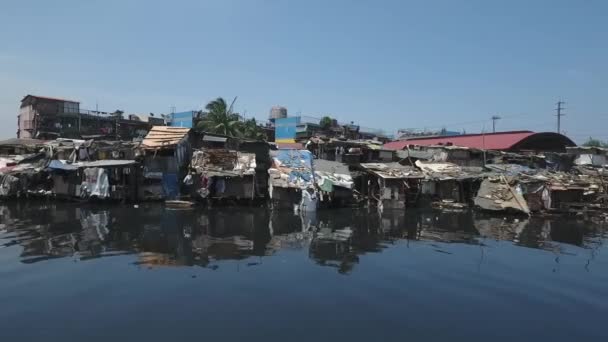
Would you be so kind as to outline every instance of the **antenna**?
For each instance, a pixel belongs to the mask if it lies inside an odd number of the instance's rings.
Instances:
[[[561,133],[561,117],[566,115],[562,113],[563,108],[562,105],[566,103],[561,100],[557,102],[557,106],[556,110],[557,114],[556,113],[557,119],[557,133]]]
[[[492,122],[493,132],[494,134],[496,131],[496,121],[501,119],[501,117],[496,115],[495,115],[491,117]]]

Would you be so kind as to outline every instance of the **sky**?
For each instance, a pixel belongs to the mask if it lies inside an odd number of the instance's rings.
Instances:
[[[109,111],[120,109],[128,113],[163,113],[198,109],[219,96],[230,100],[238,95],[235,110],[264,122],[272,105],[286,106],[291,114],[319,117],[326,115],[393,133],[400,128],[445,129],[470,132],[492,131],[491,115],[500,115],[496,130],[556,131],[555,107],[558,100],[566,101],[561,131],[579,143],[591,136],[608,141],[608,1],[545,0],[521,1],[463,0],[459,1],[357,0],[312,0],[130,1],[33,0],[27,1],[3,1],[0,5],[0,138],[15,137],[20,99],[28,93],[79,100],[82,108]]]

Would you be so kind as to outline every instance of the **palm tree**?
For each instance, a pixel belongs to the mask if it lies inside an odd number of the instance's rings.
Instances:
[[[258,140],[266,140],[266,135],[260,127],[258,126],[255,118],[251,118],[253,119],[246,120],[243,122],[242,127],[242,136],[245,138],[253,139]]]
[[[239,114],[233,112],[233,106],[237,98],[235,97],[229,107],[223,98],[219,97],[218,98],[208,103],[205,108],[207,112],[204,118],[197,124],[196,128],[202,131],[230,136],[240,136],[240,127],[241,123]]]

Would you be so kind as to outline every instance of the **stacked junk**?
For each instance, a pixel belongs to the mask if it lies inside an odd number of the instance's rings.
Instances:
[[[306,212],[324,208],[361,206],[376,207],[381,210],[403,210],[416,207],[433,208],[448,211],[460,211],[475,208],[489,212],[529,215],[558,213],[587,214],[602,214],[608,212],[608,149],[573,147],[562,153],[529,155],[468,149],[466,155],[479,157],[449,158],[459,155],[456,147],[440,146],[418,149],[367,154],[364,147],[346,149],[342,159],[338,152],[321,153],[309,144],[310,149],[277,149],[273,144],[257,141],[237,141],[233,138],[195,134],[186,128],[153,127],[147,137],[138,142],[114,142],[59,139],[52,141],[16,139],[0,142],[0,198],[49,198],[85,201],[108,200],[136,202],[150,200],[200,202],[210,205],[268,205],[275,209],[288,208]],[[323,149],[329,151],[331,147],[328,143]]]

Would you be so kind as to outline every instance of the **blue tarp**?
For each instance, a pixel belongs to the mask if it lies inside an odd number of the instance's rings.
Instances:
[[[294,184],[307,184],[312,185],[314,181],[314,175],[312,167],[312,163],[313,157],[310,151],[306,150],[292,150],[286,149],[284,150],[273,151],[273,157],[280,162],[280,167],[291,169],[288,175],[288,182]]]
[[[51,161],[47,167],[47,168],[56,170],[73,171],[78,169],[78,166],[75,166],[70,164],[64,163],[59,160],[51,160]]]
[[[282,165],[287,167],[294,168],[304,168],[310,170],[312,169],[312,160],[313,158],[311,152],[307,150],[295,150],[285,149],[276,151],[275,158],[280,161]]]
[[[165,199],[176,199],[179,194],[179,185],[178,178],[177,174],[170,173],[172,174],[163,174],[162,181],[162,185],[165,197]]]

